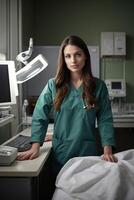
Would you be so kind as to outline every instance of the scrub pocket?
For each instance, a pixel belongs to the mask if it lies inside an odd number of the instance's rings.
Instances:
[[[68,160],[68,156],[69,152],[68,154],[69,151],[70,141],[65,141],[58,139],[55,137],[54,136],[52,143],[54,156],[57,161],[61,164],[65,164]]]

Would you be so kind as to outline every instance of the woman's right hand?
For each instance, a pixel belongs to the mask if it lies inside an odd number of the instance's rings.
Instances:
[[[19,152],[16,159],[20,161],[25,160],[31,160],[37,158],[39,156],[40,144],[36,142],[34,144],[33,142],[31,149],[28,150],[20,153]]]

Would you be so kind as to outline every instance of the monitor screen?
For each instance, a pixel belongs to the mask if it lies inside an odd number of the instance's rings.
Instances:
[[[17,87],[16,77],[15,70],[15,66],[14,61],[0,61],[0,106],[4,106],[9,105],[16,104]]]
[[[116,82],[112,82],[112,87],[111,85],[112,89],[122,89],[122,87],[121,82],[117,81]]]

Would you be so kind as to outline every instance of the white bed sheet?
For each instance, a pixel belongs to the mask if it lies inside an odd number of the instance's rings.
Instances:
[[[53,196],[52,200],[74,200],[78,199],[83,200],[134,200],[134,149],[130,150],[124,151],[114,155],[118,158],[118,163],[113,163],[102,160],[101,157],[96,156],[88,157],[78,157],[70,159],[61,170],[57,177],[56,182],[56,189]]]

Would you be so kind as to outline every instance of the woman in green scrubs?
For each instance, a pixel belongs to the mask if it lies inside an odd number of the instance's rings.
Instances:
[[[97,156],[95,132],[96,121],[99,132],[104,153],[102,159],[112,162],[117,161],[112,152],[113,147],[115,147],[115,143],[113,121],[110,102],[107,89],[105,83],[99,79],[92,76],[91,68],[90,55],[87,46],[83,40],[76,36],[70,36],[65,38],[61,45],[59,53],[57,72],[55,78],[49,80],[38,100],[33,114],[32,127],[32,134],[31,138],[32,146],[30,150],[23,152],[18,156],[17,160],[33,159],[38,157],[40,147],[43,143],[46,134],[49,121],[49,114],[51,109],[54,108],[54,129],[52,141],[52,157],[55,164],[53,166],[58,168],[57,173],[63,165],[71,158],[78,156]]]

